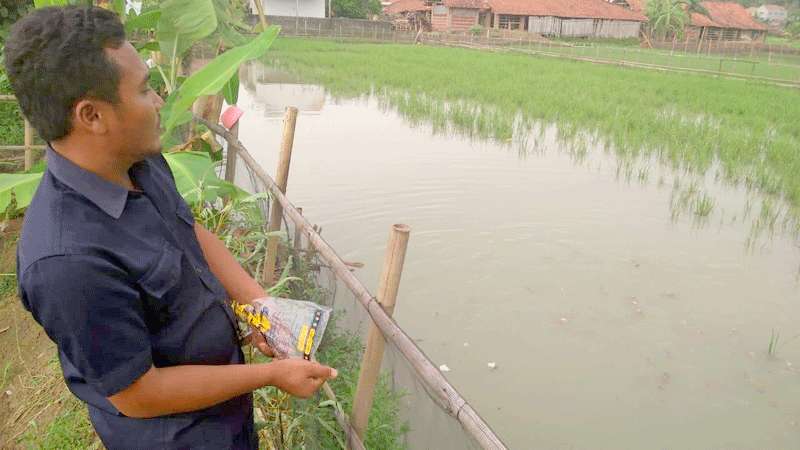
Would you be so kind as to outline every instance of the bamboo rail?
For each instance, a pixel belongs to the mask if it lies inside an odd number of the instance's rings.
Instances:
[[[311,224],[302,216],[281,191],[276,183],[260,166],[241,143],[230,133],[221,126],[197,117],[195,119],[204,124],[215,133],[225,138],[230,148],[234,147],[238,154],[265,185],[272,195],[282,206],[285,213],[306,236],[308,241],[329,265],[331,269],[355,296],[383,334],[384,338],[394,344],[414,370],[417,376],[426,387],[428,392],[444,411],[457,420],[469,435],[485,449],[506,449],[506,447],[489,426],[448,381],[413,341],[386,312],[358,278],[353,274],[331,246],[320,237]]]
[[[24,145],[0,145],[0,150],[13,151],[24,150],[24,170],[30,170],[33,166],[33,149],[43,149],[46,147],[42,145],[33,145],[33,129],[27,119],[25,118],[23,123],[24,129]],[[16,102],[17,100],[15,96],[11,95],[0,95],[0,102]]]

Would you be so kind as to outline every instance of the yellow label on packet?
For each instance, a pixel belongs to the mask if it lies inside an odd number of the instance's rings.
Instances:
[[[314,341],[315,329],[312,328],[309,332],[307,337],[306,342],[304,353],[305,355],[309,355],[311,352],[313,345]]]
[[[305,348],[305,344],[309,330],[309,328],[307,325],[303,325],[301,328],[297,343],[297,350],[301,352],[303,352],[304,348]]]

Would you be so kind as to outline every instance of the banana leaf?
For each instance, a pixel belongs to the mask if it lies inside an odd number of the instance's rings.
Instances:
[[[14,173],[8,174],[4,173],[0,173],[0,213],[6,212],[11,204],[13,197],[16,201],[15,207],[19,210],[26,208],[30,203],[43,175],[42,173]]]
[[[160,45],[160,49],[166,60],[171,64],[195,43],[214,32],[217,27],[217,18],[214,6],[211,0],[167,0],[160,5],[161,14],[158,20],[157,33]]]
[[[161,118],[164,129],[162,137],[163,143],[175,127],[191,120],[190,107],[199,96],[218,94],[237,72],[240,65],[246,61],[263,56],[275,40],[280,30],[278,26],[271,26],[246,45],[231,49],[218,56],[204,67],[185,80],[180,87],[168,97],[165,104],[161,110]]]

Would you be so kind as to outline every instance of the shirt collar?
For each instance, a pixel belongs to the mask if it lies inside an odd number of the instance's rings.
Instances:
[[[107,214],[117,220],[121,216],[126,204],[128,193],[127,189],[104,179],[95,174],[80,167],[71,161],[65,158],[48,146],[47,151],[47,163],[48,171],[54,175],[57,179],[89,200]]]

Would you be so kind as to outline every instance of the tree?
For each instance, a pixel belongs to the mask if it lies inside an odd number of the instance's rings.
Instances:
[[[683,35],[684,29],[689,20],[689,17],[686,11],[686,2],[682,0],[651,0],[647,2],[646,13],[649,19],[651,34],[656,38],[661,39],[681,37]]]
[[[332,0],[333,17],[341,17],[363,19],[367,18],[370,15],[380,14],[382,8],[379,0]]]

